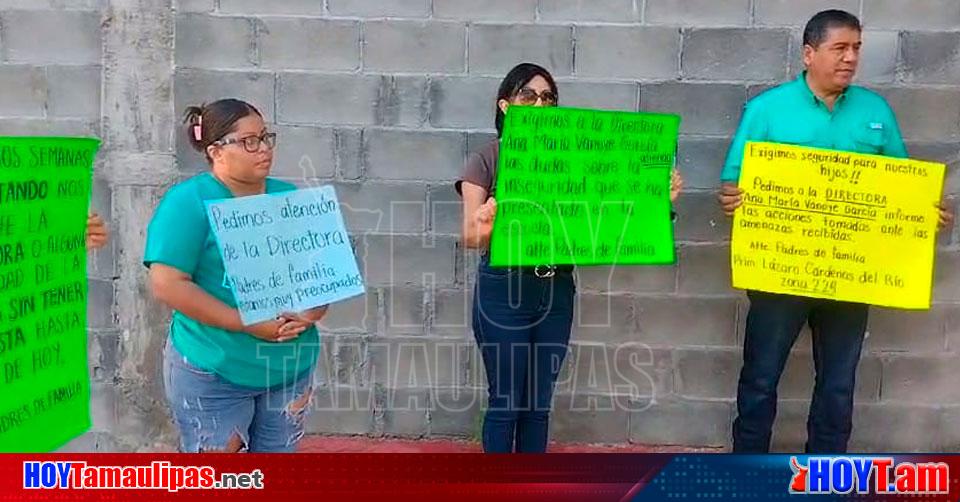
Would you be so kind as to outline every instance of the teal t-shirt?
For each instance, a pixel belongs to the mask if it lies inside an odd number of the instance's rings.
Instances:
[[[729,149],[720,181],[736,183],[739,179],[745,144],[749,141],[762,141],[901,158],[907,157],[907,152],[894,113],[883,97],[863,87],[849,86],[835,103],[832,111],[811,91],[806,81],[806,73],[801,73],[798,78],[762,93],[747,103],[738,129]]]
[[[308,329],[296,339],[280,343],[264,341],[246,333],[234,332],[203,324],[175,310],[170,324],[170,335],[175,348],[194,366],[217,374],[232,383],[253,388],[267,388],[291,383],[316,364],[319,354],[319,337],[316,328]],[[230,307],[237,308],[233,292],[225,284],[225,268],[206,214],[205,201],[233,197],[229,189],[207,171],[171,187],[161,200],[148,227],[144,260],[147,267],[154,263],[170,266],[190,275],[197,286]],[[293,184],[268,178],[266,182],[266,193],[296,190]]]

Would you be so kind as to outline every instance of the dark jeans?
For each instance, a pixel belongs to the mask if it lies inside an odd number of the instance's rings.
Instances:
[[[479,268],[474,297],[472,319],[474,334],[480,348],[488,381],[488,406],[483,423],[482,444],[485,452],[498,453],[520,452],[541,453],[547,449],[549,414],[554,386],[567,351],[572,322],[575,288],[572,272],[559,272],[551,278],[537,277],[533,272],[514,269],[491,268],[484,259]]]
[[[733,425],[733,452],[753,453],[769,451],[773,423],[776,415],[778,383],[788,356],[805,322],[809,323],[812,333],[813,356],[816,374],[814,392],[807,423],[808,438],[806,448],[807,453],[845,453],[852,428],[853,401],[856,373],[868,317],[868,305],[757,292],[748,292],[750,300],[744,343],[743,366],[739,380],[737,400],[738,415]]]

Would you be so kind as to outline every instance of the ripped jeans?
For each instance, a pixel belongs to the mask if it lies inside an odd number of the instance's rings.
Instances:
[[[307,372],[292,384],[266,389],[249,388],[232,384],[214,373],[199,369],[190,364],[176,349],[168,338],[164,352],[163,377],[167,400],[180,433],[180,452],[222,451],[277,452],[293,452],[304,433],[304,423],[312,390],[312,371]]]

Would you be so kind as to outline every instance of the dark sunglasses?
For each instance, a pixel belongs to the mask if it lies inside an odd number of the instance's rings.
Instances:
[[[525,105],[530,105],[534,104],[539,100],[545,105],[556,105],[558,100],[557,94],[549,90],[546,90],[541,93],[537,93],[535,90],[525,87],[524,86],[515,96],[515,100],[518,104]]]

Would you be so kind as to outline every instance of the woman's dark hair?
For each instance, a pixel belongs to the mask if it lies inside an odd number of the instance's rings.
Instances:
[[[238,121],[250,115],[263,116],[253,105],[241,100],[229,98],[220,100],[204,105],[187,107],[184,114],[184,122],[188,139],[192,147],[206,157],[209,163],[213,161],[207,153],[207,147],[216,142],[235,130],[235,126]]]
[[[527,84],[534,78],[539,76],[545,79],[549,85],[552,92],[558,96],[558,91],[556,83],[554,79],[546,69],[538,65],[531,63],[521,63],[510,70],[501,83],[498,92],[495,104],[496,110],[496,117],[495,121],[498,137],[502,134],[505,116],[499,105],[499,100],[504,99],[509,100],[514,96]]]

